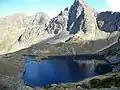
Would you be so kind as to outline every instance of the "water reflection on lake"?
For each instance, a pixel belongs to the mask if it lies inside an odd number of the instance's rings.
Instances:
[[[98,71],[96,71],[96,66],[94,61],[90,60],[75,61],[71,60],[62,60],[58,59],[60,60],[45,60],[38,63],[39,62],[32,61],[26,64],[26,70],[23,76],[24,77],[22,77],[25,82],[26,83],[32,86],[40,86],[40,87],[50,84],[54,84],[54,83],[56,84],[70,82],[77,82],[83,79],[94,76],[102,74]],[[107,68],[109,69],[109,65]]]

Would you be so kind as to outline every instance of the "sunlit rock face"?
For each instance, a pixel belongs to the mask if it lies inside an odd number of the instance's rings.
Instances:
[[[8,16],[1,18],[0,19],[0,33],[1,31],[0,40],[0,45],[1,43],[0,48],[1,54],[8,52],[13,52],[29,46],[40,41],[41,40],[40,35],[41,37],[44,32],[45,32],[45,28],[46,28],[48,24],[50,19],[49,18],[45,13],[36,13],[35,15],[31,16],[26,15],[18,13],[19,14],[16,14]]]
[[[60,12],[60,14],[51,20],[46,30],[47,30],[49,34],[58,34],[62,31],[66,31],[67,26],[68,14],[68,8],[65,8],[65,10]]]
[[[8,52],[9,50],[14,44],[19,36],[23,33],[25,28],[29,25],[29,21],[30,17],[24,14],[18,13],[19,14],[9,15],[11,16],[1,17],[0,20],[0,54],[2,54]]]
[[[50,20],[47,14],[40,12],[41,13],[37,13],[31,17],[28,27],[25,29],[24,33],[20,35],[18,39],[13,48],[14,51],[14,47],[19,48],[17,49],[28,47],[33,44],[37,43],[43,40],[48,38],[49,37],[45,35],[45,30],[47,27]]]
[[[69,34],[69,31],[67,31],[68,17],[68,13],[69,15],[68,11],[69,11],[68,7],[66,8],[57,15],[57,16],[50,20],[49,24],[46,30],[50,36],[51,34],[52,36],[53,37],[49,39],[45,42],[52,44],[56,44],[60,42],[64,42],[70,38],[71,37],[73,36]]]

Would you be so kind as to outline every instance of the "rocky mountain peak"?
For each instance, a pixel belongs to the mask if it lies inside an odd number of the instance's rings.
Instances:
[[[84,33],[85,32],[88,30],[85,24],[89,25],[87,23],[91,24],[91,22],[96,23],[94,13],[95,13],[94,9],[90,7],[87,3],[84,2],[84,0],[75,0],[69,11],[69,16],[68,25],[68,29],[70,32],[70,33],[74,34],[80,31],[81,29]]]
[[[81,40],[93,40],[102,38],[106,38],[107,36],[107,34],[98,29],[97,22],[96,17],[97,19],[97,13],[95,9],[90,6],[83,0],[75,0],[73,4],[70,8],[69,11],[68,22],[67,29],[69,32],[69,33],[73,35],[74,33],[75,37],[75,38],[79,38]]]
[[[50,19],[48,15],[42,12],[37,12],[39,13],[34,14],[31,22],[32,25],[43,25],[48,26],[45,24],[49,24],[47,23]]]
[[[58,14],[55,18],[51,19],[51,22],[50,20],[49,24],[47,28],[47,32],[50,34],[58,34],[62,31],[65,31],[67,27],[68,15],[68,8],[65,8],[64,11],[61,11],[60,14]]]
[[[67,6],[64,10],[65,11],[61,11],[59,15],[60,16],[67,16],[68,18],[68,12],[69,10]]]
[[[84,5],[85,4],[84,0],[75,0],[74,2],[74,6],[75,4],[79,4]]]

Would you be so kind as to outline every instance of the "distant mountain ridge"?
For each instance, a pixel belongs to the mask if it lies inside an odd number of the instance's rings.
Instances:
[[[108,39],[111,37],[116,37],[117,34],[118,36],[119,27],[120,25],[116,23],[119,22],[120,13],[118,12],[114,13],[110,12],[105,12],[97,13],[94,8],[93,8],[87,4],[84,0],[75,0],[73,4],[70,8],[71,9],[65,8],[65,10],[60,12],[57,16],[51,19],[50,20],[49,16],[42,12],[34,14],[33,16],[29,16],[22,14],[16,14],[0,18],[0,54],[3,54],[13,52],[20,50],[24,48],[27,48],[32,45],[40,42],[46,40],[46,43],[55,44],[56,44],[60,42],[85,42],[93,40],[104,39]],[[115,30],[118,33],[114,33]],[[108,19],[107,17],[108,15]],[[112,20],[111,18],[112,16]]]

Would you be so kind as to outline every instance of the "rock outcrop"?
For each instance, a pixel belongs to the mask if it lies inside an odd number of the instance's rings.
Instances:
[[[106,60],[108,60],[110,64],[114,64],[112,65],[119,63],[120,61],[120,45],[119,47],[120,43],[120,42],[116,42],[116,43],[107,48],[104,49],[99,52],[98,52],[101,56],[101,54],[106,56]]]
[[[36,90],[32,88],[33,87],[25,86],[20,86],[15,90]]]
[[[75,0],[74,4],[72,5],[69,11],[69,15],[68,26],[68,30],[69,30],[71,34],[75,34],[79,32],[81,29],[83,32],[87,32],[87,30],[89,29],[85,28],[85,24],[87,23],[87,18],[90,18],[88,19],[92,18],[92,17],[94,18],[93,21],[94,19],[93,23],[96,23],[95,18],[95,17],[92,16],[92,15],[92,14],[95,15],[96,12],[92,9],[94,8],[89,7],[84,1],[85,0]],[[95,31],[97,26],[95,26],[95,28],[89,30],[91,30],[95,29]],[[88,22],[90,24],[93,22],[91,21],[90,23]],[[88,12],[89,9],[89,12],[92,12],[90,13],[88,13]],[[87,16],[91,16],[91,17],[87,17]]]
[[[67,27],[68,15],[68,9],[66,8],[65,10],[60,12],[60,14],[51,20],[46,30],[47,30],[48,34],[55,34],[55,35],[60,33],[62,31],[66,31]]]
[[[48,33],[49,34],[55,36],[51,38],[46,41],[48,43],[52,44],[56,44],[60,42],[64,42],[70,38],[71,37],[73,36],[69,34],[69,31],[67,31],[68,17],[68,8],[65,8],[63,12],[62,10],[59,15],[58,13],[58,16],[54,17],[56,18],[51,19],[51,20],[46,30]]]
[[[74,4],[71,7],[69,11],[68,27],[68,32],[69,30],[70,34],[76,34],[75,37],[75,39],[79,39],[76,41],[81,40],[93,40],[98,39],[107,38],[108,34],[108,33],[100,31],[98,28],[96,19],[97,15],[97,12],[91,7],[86,3],[85,4],[84,0],[75,0]]]
[[[109,11],[105,12],[102,12],[97,15],[97,22],[99,29],[104,31],[109,32],[120,31],[120,12],[116,12]]]

